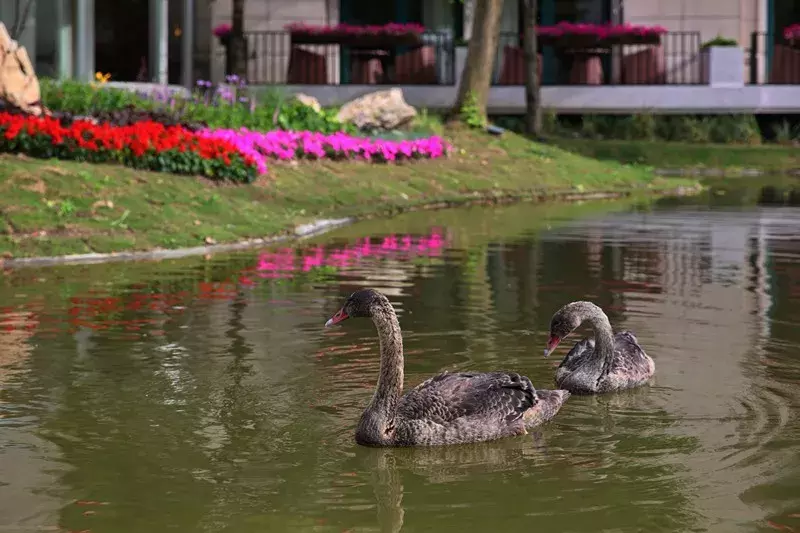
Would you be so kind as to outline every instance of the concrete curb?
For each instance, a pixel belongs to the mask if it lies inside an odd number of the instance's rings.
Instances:
[[[159,249],[148,251],[79,254],[64,256],[51,256],[0,260],[0,267],[7,268],[42,267],[62,265],[91,264],[127,261],[153,261],[242,250],[319,235],[358,221],[385,215],[385,211],[370,215],[333,219],[322,219],[298,226],[290,233],[270,237],[250,239],[228,244],[219,244],[177,249]],[[392,215],[411,211],[440,209],[478,204],[490,204],[511,203],[521,201],[535,201],[556,200],[570,202],[592,200],[615,199],[630,196],[634,194],[683,196],[699,193],[704,187],[681,187],[667,189],[644,189],[638,190],[581,192],[569,191],[550,193],[527,191],[519,191],[514,193],[474,194],[455,201],[435,202],[413,206],[395,211]]]

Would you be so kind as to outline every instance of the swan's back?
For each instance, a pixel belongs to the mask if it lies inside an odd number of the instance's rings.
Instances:
[[[563,394],[540,396],[528,378],[513,372],[491,372],[483,373],[467,372],[449,373],[445,372],[428,379],[401,398],[398,406],[395,445],[437,445],[484,441],[527,433],[526,427],[539,424],[552,418],[569,395],[566,391],[557,391]]]
[[[583,339],[575,344],[559,366],[556,372],[556,384],[575,393],[597,393],[634,387],[646,383],[654,373],[654,363],[639,344],[635,335],[629,331],[623,331],[614,335],[614,353],[607,368],[589,364],[594,353],[595,345],[594,338]]]

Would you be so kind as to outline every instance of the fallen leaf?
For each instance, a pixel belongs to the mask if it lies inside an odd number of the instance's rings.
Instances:
[[[204,241],[207,245],[211,245],[216,244],[217,241],[213,238],[208,236],[206,237],[205,237]]]

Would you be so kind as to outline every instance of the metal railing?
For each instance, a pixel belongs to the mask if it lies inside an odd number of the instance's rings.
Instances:
[[[369,49],[337,44],[293,45],[288,31],[245,32],[248,49],[248,81],[253,84],[292,84],[337,85],[361,84],[374,85],[455,85],[455,61],[453,37],[447,32],[425,32],[421,37],[422,44],[418,46],[394,47],[390,49]]]
[[[785,40],[782,35],[754,31],[751,35],[750,47],[748,51],[749,75],[749,83],[754,84],[783,85],[800,85],[800,43],[792,43]]]
[[[543,46],[540,54],[541,62],[540,73],[541,85],[693,85],[704,83],[704,66],[701,51],[700,32],[671,32],[662,36],[660,45],[614,45],[609,48],[576,52],[559,50],[552,46]],[[516,33],[501,33],[493,78],[493,85],[524,85],[525,66],[521,40]]]

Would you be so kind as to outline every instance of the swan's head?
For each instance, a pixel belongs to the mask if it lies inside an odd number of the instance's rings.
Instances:
[[[390,305],[388,299],[381,293],[373,289],[363,289],[353,293],[349,296],[340,310],[326,322],[325,326],[329,327],[350,318],[365,317],[372,317],[374,310]]]
[[[575,301],[564,306],[555,313],[551,319],[549,334],[546,348],[544,352],[545,357],[549,356],[559,344],[563,340],[579,327],[584,320],[598,313],[603,314],[601,309],[592,303],[584,301]]]

